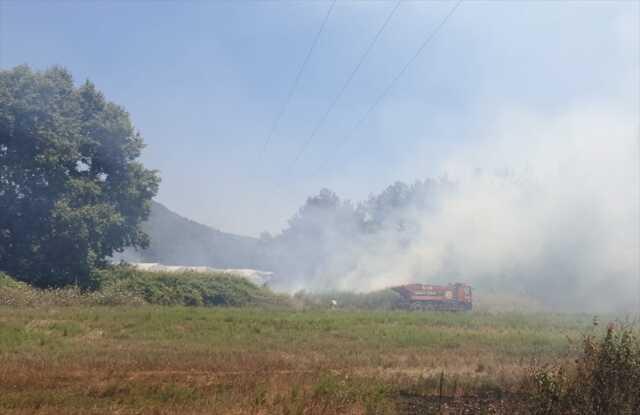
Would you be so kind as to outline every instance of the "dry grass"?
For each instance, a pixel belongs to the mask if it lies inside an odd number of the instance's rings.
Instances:
[[[136,307],[82,307],[26,308],[0,307],[0,413],[5,414],[309,414],[389,414],[410,412],[416,397],[437,396],[441,388],[445,399],[467,396],[510,394],[532,361],[566,359],[567,342],[592,329],[588,316],[497,314],[463,314],[383,312],[298,312],[256,309],[218,309],[140,306]]]

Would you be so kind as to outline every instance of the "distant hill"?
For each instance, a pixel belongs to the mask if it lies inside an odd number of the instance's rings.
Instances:
[[[181,216],[159,203],[154,201],[152,205],[150,217],[142,226],[145,232],[150,236],[151,242],[149,248],[142,250],[129,249],[113,258],[117,261],[123,260],[131,262],[156,262],[169,265],[202,266],[221,268],[260,268],[263,256],[261,252],[260,239],[225,233]]]

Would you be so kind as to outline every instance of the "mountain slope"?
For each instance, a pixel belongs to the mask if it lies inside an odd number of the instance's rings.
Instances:
[[[151,242],[149,248],[142,250],[129,249],[114,258],[118,261],[123,260],[134,262],[156,262],[170,265],[203,266],[222,268],[260,268],[262,255],[259,240],[255,238],[225,233],[183,217],[170,210],[158,202],[153,202],[149,219],[143,225],[144,231],[150,236]]]

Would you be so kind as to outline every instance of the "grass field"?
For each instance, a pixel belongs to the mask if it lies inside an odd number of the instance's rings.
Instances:
[[[489,413],[500,413],[510,396],[516,396],[524,372],[535,362],[560,361],[571,358],[572,342],[578,342],[582,335],[598,329],[592,325],[592,316],[541,314],[428,313],[357,311],[301,311],[231,308],[163,307],[145,305],[137,307],[0,307],[0,414],[261,414],[335,414],[470,413],[455,405],[456,399],[476,403]]]

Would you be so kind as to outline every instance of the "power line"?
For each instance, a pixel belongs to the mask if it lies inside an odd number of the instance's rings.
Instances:
[[[460,5],[463,0],[458,0],[448,13],[432,31],[430,32],[416,52],[393,79],[383,92],[379,95],[365,113],[354,125],[351,131],[343,137],[343,140],[339,143],[335,149],[334,154],[336,153],[350,140],[357,130],[360,127],[382,100],[384,100],[395,84],[399,80],[409,67],[419,56],[425,48],[434,38],[451,17]],[[322,163],[318,169],[317,174],[329,163],[331,156]]]
[[[299,160],[306,149],[316,135],[343,94],[348,87],[358,71],[366,59],[393,16],[398,9],[402,0],[398,0],[395,5],[374,37],[361,56],[358,62],[337,94],[332,101],[329,106],[313,129],[311,133],[305,141],[293,161],[289,169],[292,169]]]
[[[291,86],[285,99],[284,103],[272,124],[270,131],[265,140],[260,155],[260,159],[265,152],[276,130],[281,119],[284,114],[300,80],[302,74],[315,48],[335,5],[337,0],[333,0],[327,12],[307,54],[304,59]]]

